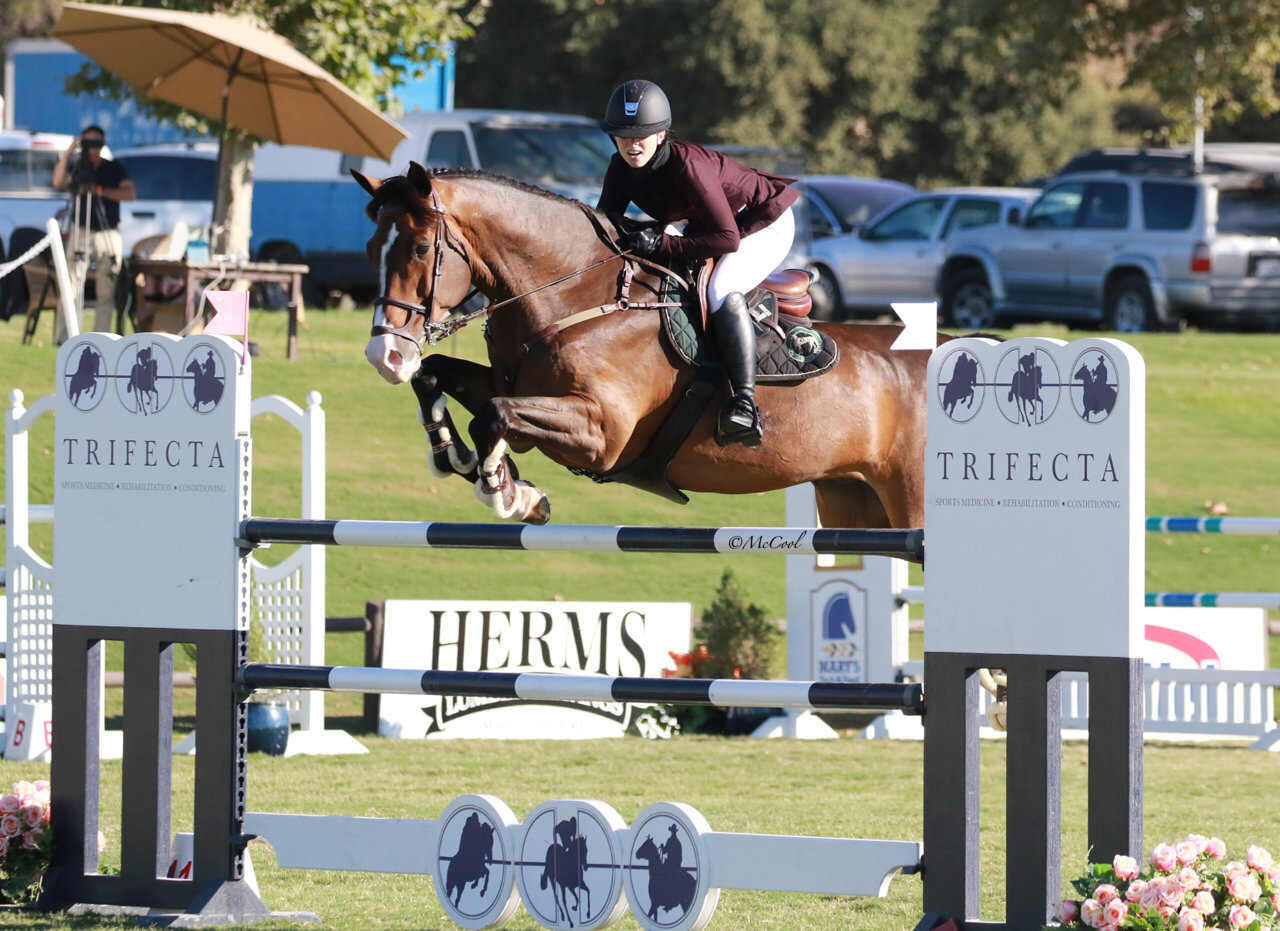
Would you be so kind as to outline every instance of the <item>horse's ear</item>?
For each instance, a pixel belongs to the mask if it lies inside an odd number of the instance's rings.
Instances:
[[[349,170],[351,175],[354,179],[370,196],[374,195],[382,185],[382,181],[376,179],[372,179],[366,176],[354,168]]]
[[[425,197],[430,194],[431,188],[431,178],[429,172],[420,164],[415,161],[410,161],[407,177],[419,194]]]

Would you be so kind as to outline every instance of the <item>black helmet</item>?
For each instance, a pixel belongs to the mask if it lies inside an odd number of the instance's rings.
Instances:
[[[633,138],[652,135],[670,127],[672,121],[670,104],[665,94],[658,85],[646,80],[634,79],[625,82],[617,87],[610,96],[606,109],[605,117],[599,125],[609,135]]]

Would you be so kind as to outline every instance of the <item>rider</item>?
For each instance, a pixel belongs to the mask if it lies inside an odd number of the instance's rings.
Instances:
[[[632,79],[614,89],[600,125],[614,140],[617,151],[608,165],[597,209],[620,216],[631,202],[661,223],[688,220],[683,235],[666,235],[659,229],[644,229],[623,235],[619,245],[631,253],[667,261],[716,260],[707,290],[712,332],[726,368],[732,390],[730,399],[720,413],[717,440],[722,446],[736,441],[752,447],[762,442],[762,427],[754,398],[755,334],[743,294],[758,285],[788,254],[795,233],[791,206],[799,196],[788,179],[756,171],[697,144],[670,139],[671,107],[661,87],[647,80]]]

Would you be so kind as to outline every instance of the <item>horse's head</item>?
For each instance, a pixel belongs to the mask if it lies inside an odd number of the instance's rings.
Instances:
[[[423,343],[434,341],[451,309],[465,299],[471,284],[471,271],[466,245],[457,231],[450,229],[443,204],[428,172],[414,161],[406,175],[378,181],[353,170],[352,176],[372,197],[365,211],[377,226],[366,247],[366,254],[379,270],[381,292],[375,300],[372,333],[365,354],[370,363],[391,383],[405,383],[416,371],[421,361]]]

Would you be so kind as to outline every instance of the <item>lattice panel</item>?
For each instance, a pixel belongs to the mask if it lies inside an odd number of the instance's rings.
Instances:
[[[261,632],[266,662],[295,665],[307,663],[305,568],[297,553],[277,566],[267,567],[254,560],[250,560],[252,576],[253,617]],[[291,720],[300,724],[301,709],[306,696],[301,691],[287,691],[280,696],[289,709]]]
[[[52,569],[42,561],[19,550],[11,550],[9,558],[14,564],[9,566],[8,591],[8,643],[7,658],[8,672],[5,691],[6,704],[11,705],[18,702],[52,702],[52,640],[53,602]]]

